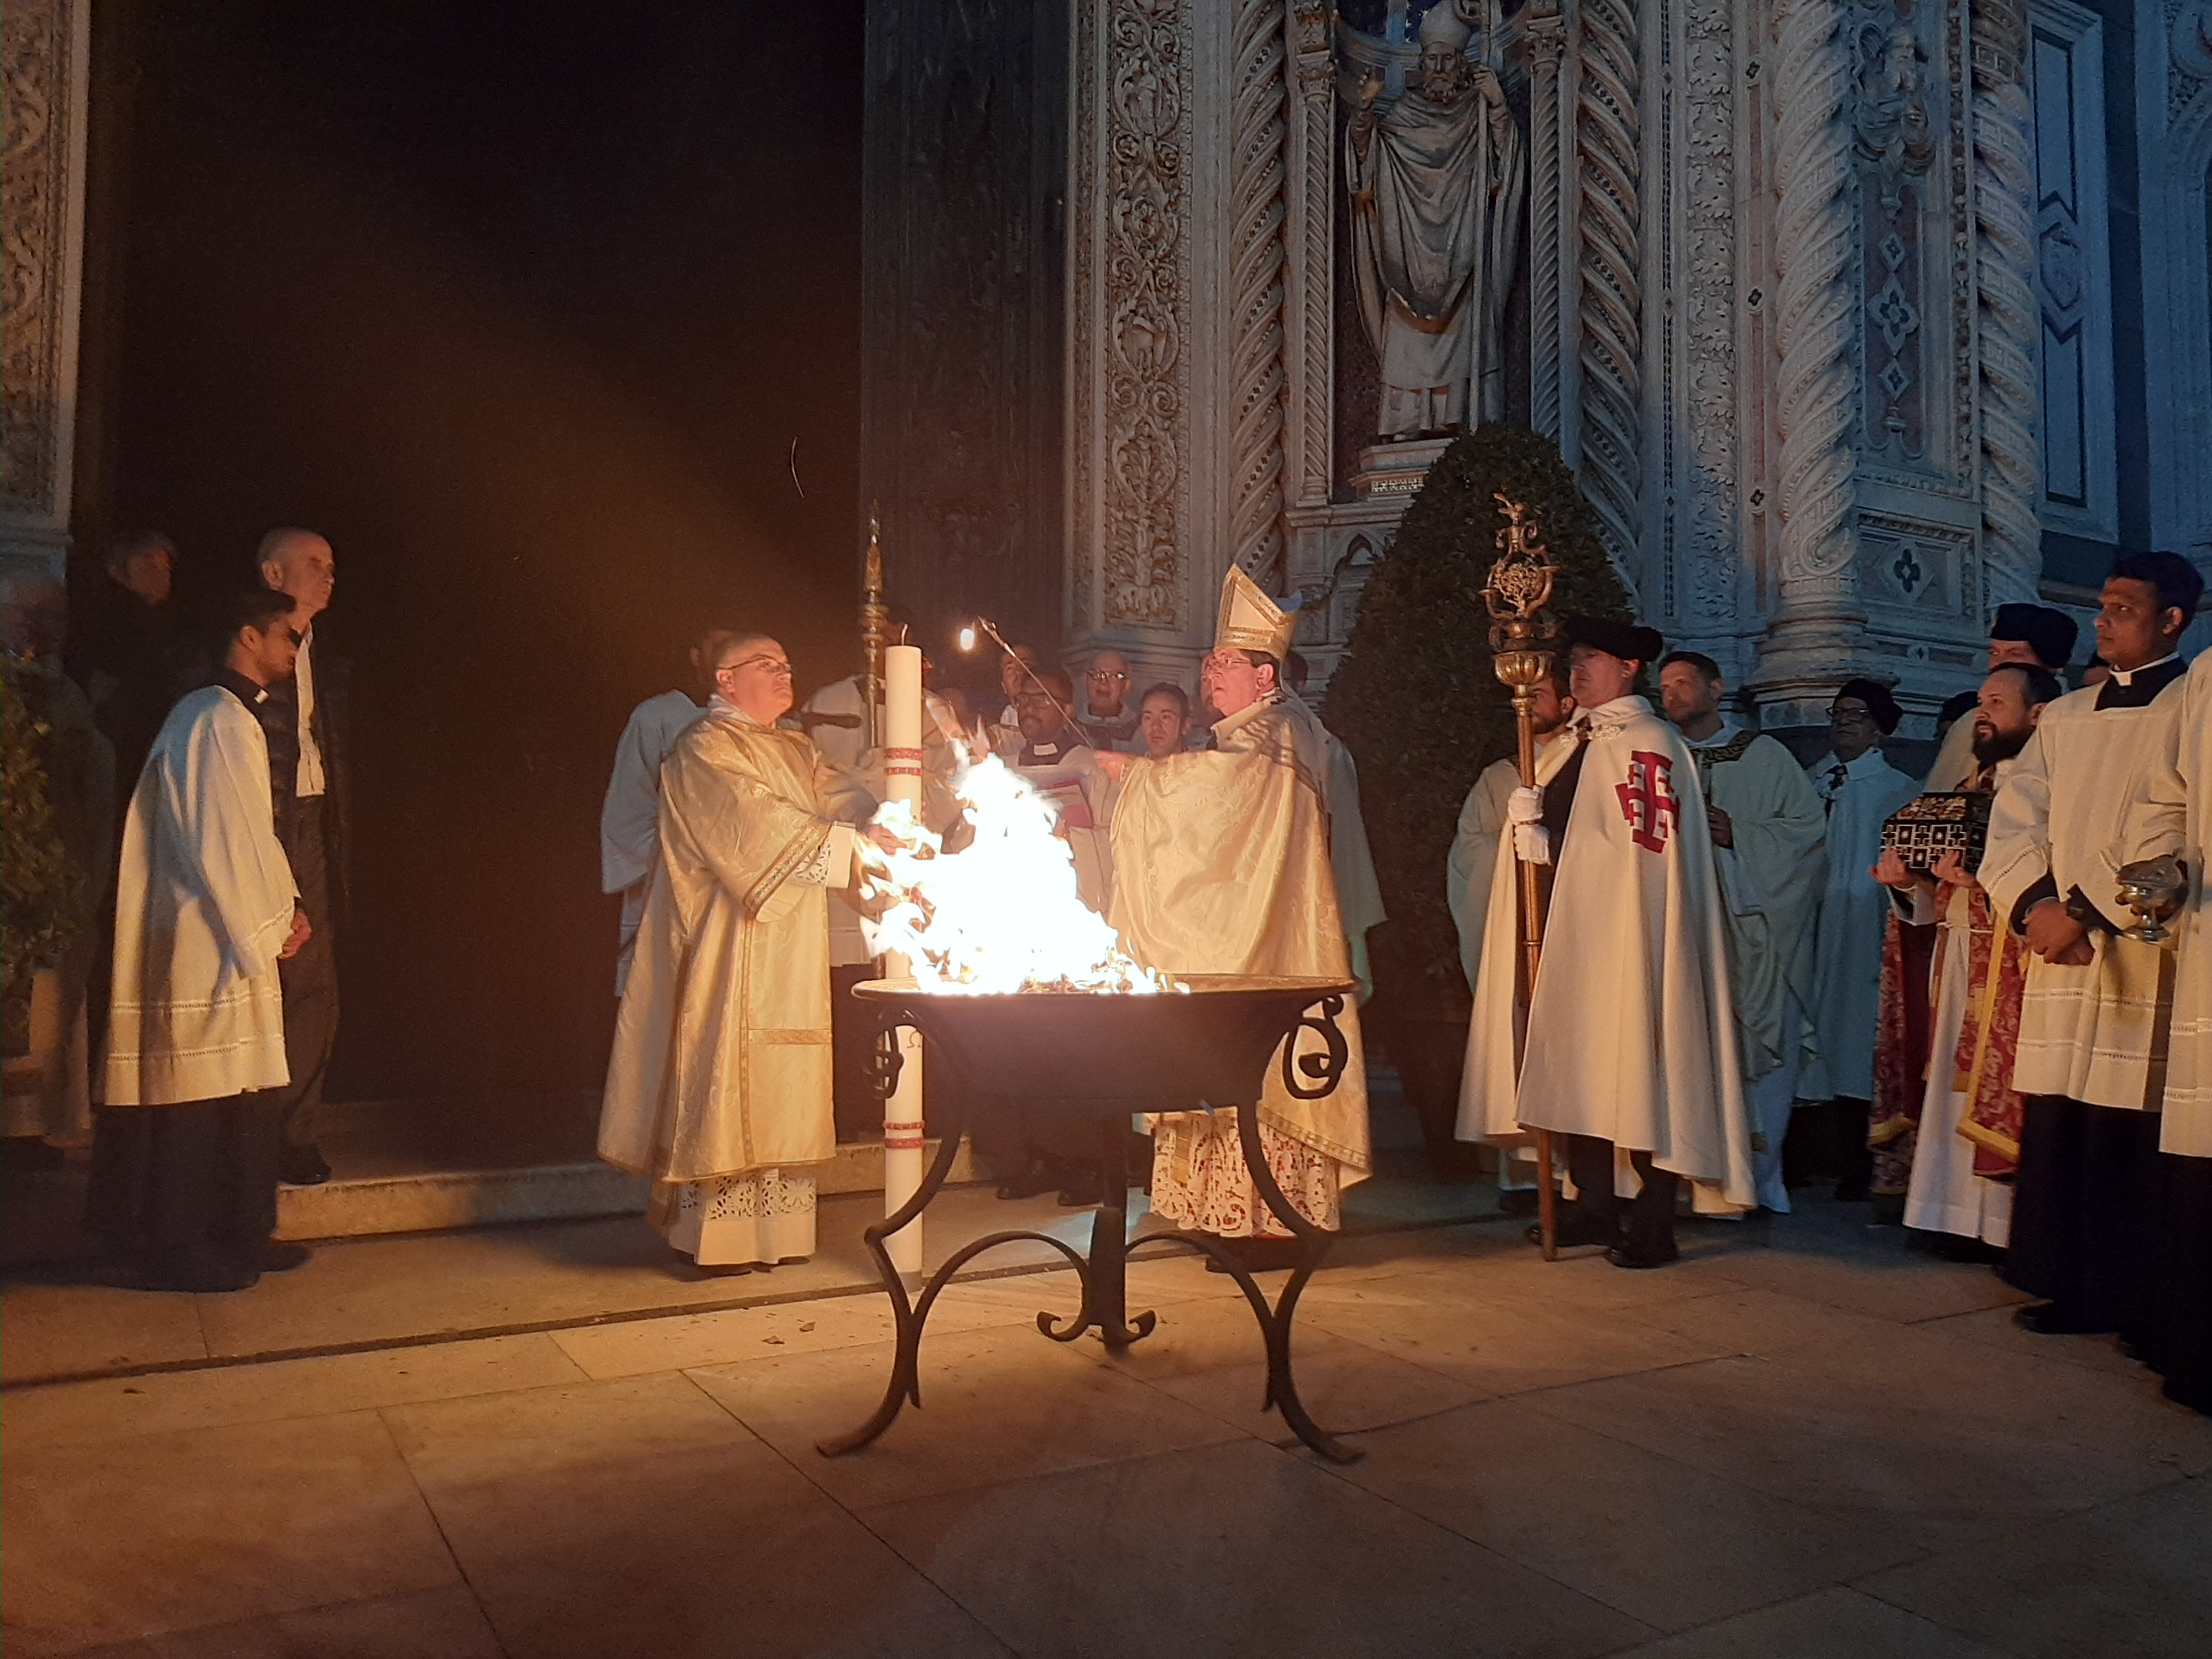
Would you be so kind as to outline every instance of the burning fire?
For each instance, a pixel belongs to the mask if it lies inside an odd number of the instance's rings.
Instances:
[[[886,803],[874,818],[908,843],[908,850],[889,853],[868,847],[870,898],[889,892],[890,906],[863,924],[871,951],[902,954],[921,988],[933,993],[978,995],[1047,991],[1152,994],[1180,988],[1168,977],[1140,965],[1121,951],[1113,928],[1080,900],[1073,849],[1058,834],[1055,808],[994,757],[962,769],[953,786],[975,831],[971,844],[951,854],[903,802]]]

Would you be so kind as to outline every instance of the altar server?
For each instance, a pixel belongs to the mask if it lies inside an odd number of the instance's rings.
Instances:
[[[690,651],[690,659],[698,690],[671,690],[644,701],[633,710],[619,743],[603,805],[601,821],[602,891],[622,896],[614,989],[618,999],[625,987],[652,874],[658,863],[660,768],[678,738],[703,715],[702,698],[713,695],[713,668],[732,630],[719,626],[704,630]]]
[[[1933,961],[1929,1051],[1924,1076],[1898,1080],[1918,1090],[1904,1224],[1964,1243],[1943,1246],[1945,1255],[1973,1255],[2008,1243],[2022,1102],[2012,1081],[2027,955],[2021,940],[1999,919],[1986,892],[1954,854],[1928,872],[1909,871],[1895,851],[1883,853],[1876,877],[1894,891],[1903,921],[1939,929]],[[2047,707],[2063,693],[2056,678],[2039,666],[2012,665],[1992,672],[1983,685],[1970,726],[1977,771],[1968,787],[1985,793],[2003,786]]]
[[[856,832],[841,818],[840,782],[809,738],[775,725],[793,707],[792,666],[781,644],[763,633],[738,631],[720,647],[707,715],[678,737],[662,769],[659,849],[618,1020],[604,1100],[598,1151],[605,1161],[655,1181],[649,1219],[703,1268],[733,1268],[809,1256],[815,1247],[816,1181],[810,1167],[834,1156],[827,890],[850,882]]]
[[[179,701],[158,732],[128,809],[119,863],[112,992],[88,1207],[90,1229],[137,1261],[150,1288],[200,1291],[234,1291],[307,1259],[304,1247],[273,1243],[288,1071],[279,965],[303,946],[310,927],[276,828],[268,743],[257,710],[266,710],[269,687],[292,674],[300,641],[289,595],[262,590],[232,603],[225,656],[214,682]]]
[[[1828,1101],[1844,1165],[1835,1195],[1849,1201],[1869,1197],[1874,1164],[1868,1140],[1886,933],[1889,923],[1887,891],[1872,877],[1886,821],[1920,791],[1916,781],[1887,763],[1881,744],[1901,724],[1902,712],[1887,687],[1873,679],[1847,680],[1831,702],[1830,750],[1808,769],[1825,811],[1828,868],[1816,924],[1812,1014],[1814,1054],[1801,1080],[1801,1092],[1808,1100]],[[1902,1168],[1891,1201],[1902,1204]]]
[[[2118,1329],[2135,1313],[2141,1277],[2137,1236],[2159,1145],[2172,964],[2162,947],[2120,934],[2129,915],[2116,890],[2111,854],[2124,842],[2131,787],[2179,745],[2185,671],[2177,645],[2203,592],[2203,578],[2179,555],[2124,556],[2104,586],[2095,624],[2100,653],[2113,671],[2108,681],[2053,702],[1995,800],[1980,878],[2004,922],[2024,938],[2029,951],[2013,1086],[2027,1098],[2007,1280],[2049,1301],[2021,1315],[2028,1328],[2050,1333]]]
[[[1696,763],[1682,739],[1632,688],[1664,643],[1651,629],[1587,617],[1570,620],[1570,684],[1579,713],[1540,761],[1537,787],[1516,791],[1511,805],[1513,858],[1496,860],[1461,1100],[1459,1137],[1514,1144],[1540,1127],[1568,1136],[1567,1163],[1578,1194],[1559,1218],[1560,1243],[1604,1244],[1616,1266],[1649,1268],[1675,1258],[1673,1213],[1679,1180],[1693,1182],[1706,1210],[1747,1211],[1757,1200],[1728,969],[1724,911]],[[1553,870],[1540,968],[1522,1011],[1519,861]],[[1618,1198],[1632,1199],[1624,1231]]]
[[[1034,682],[1026,682],[1013,701],[1023,746],[1009,763],[1056,811],[1059,831],[1073,852],[1079,895],[1085,904],[1103,915],[1109,912],[1112,890],[1111,807],[1112,783],[1086,738],[1086,729],[1070,720],[1074,697],[1072,677],[1058,667],[1041,666]]]
[[[2151,1223],[2145,1241],[2154,1265],[2152,1292],[2138,1313],[2135,1344],[2145,1360],[2164,1374],[2167,1395],[2201,1412],[2212,1413],[2212,881],[2207,878],[2206,860],[2212,854],[2212,651],[2197,657],[2184,686],[2175,744],[2151,761],[2129,811],[2120,863],[2178,854],[2188,877],[2181,909],[2172,923],[2179,946]]]
[[[1659,671],[1662,702],[1692,751],[1703,788],[1727,931],[1731,994],[1737,1023],[1738,1052],[1752,1115],[1759,1204],[1779,1214],[1790,1211],[1781,1157],[1795,1102],[1813,982],[1814,922],[1826,875],[1823,805],[1793,755],[1773,738],[1746,730],[1723,710],[1726,685],[1717,661],[1698,653],[1674,652]]]
[[[1283,692],[1276,678],[1297,623],[1233,566],[1224,578],[1215,647],[1201,667],[1201,691],[1216,716],[1212,750],[1158,758],[1100,757],[1123,780],[1114,815],[1114,925],[1133,957],[1166,972],[1352,978],[1352,952],[1332,872],[1324,732],[1303,704]],[[1316,1099],[1301,1098],[1285,1084],[1280,1051],[1257,1079],[1260,1140],[1275,1178],[1307,1221],[1334,1230],[1340,1224],[1340,1192],[1370,1172],[1364,1062],[1356,1007],[1349,997],[1334,1018],[1348,1046],[1348,1059],[1331,1090]],[[1223,1238],[1253,1267],[1291,1260],[1286,1230],[1260,1198],[1243,1156],[1233,1117],[1224,1113],[1165,1113],[1157,1119],[1152,1209],[1167,1220]],[[1301,1054],[1322,1052],[1322,1040],[1304,1030],[1295,1036]]]
[[[1447,901],[1460,941],[1461,964],[1470,994],[1476,988],[1493,869],[1507,829],[1509,799],[1520,783],[1517,759],[1510,756],[1494,762],[1480,775],[1463,801],[1446,869]],[[1549,677],[1535,686],[1533,728],[1540,751],[1550,744],[1571,718],[1576,706],[1565,689],[1566,666],[1564,654],[1553,655]]]
[[[2073,617],[2056,608],[2020,602],[2000,605],[1990,629],[1988,667],[1991,672],[2004,666],[2039,667],[2056,677],[2063,672],[2078,640],[2079,626]],[[1936,758],[1925,781],[1926,791],[1940,793],[1972,789],[1981,767],[1973,756],[1973,720],[1970,710],[1943,733]]]

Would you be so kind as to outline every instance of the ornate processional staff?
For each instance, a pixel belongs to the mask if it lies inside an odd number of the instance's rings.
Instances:
[[[863,573],[863,592],[860,617],[865,665],[860,679],[862,745],[865,751],[875,749],[883,740],[883,704],[884,694],[884,651],[889,632],[889,611],[884,599],[884,577],[878,503],[872,502]]]
[[[1482,595],[1492,620],[1489,636],[1496,676],[1511,690],[1517,730],[1519,776],[1523,787],[1535,787],[1534,694],[1551,672],[1557,628],[1548,607],[1557,572],[1534,527],[1526,523],[1528,505],[1496,495],[1508,524],[1495,538],[1504,555],[1493,564]],[[1519,862],[1521,935],[1527,983],[1531,1001],[1540,959],[1544,919],[1539,866],[1523,860]],[[1536,1130],[1540,1240],[1545,1261],[1557,1259],[1556,1214],[1551,1131]]]

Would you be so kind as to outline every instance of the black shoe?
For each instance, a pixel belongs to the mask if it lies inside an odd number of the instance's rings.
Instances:
[[[268,1240],[246,1253],[246,1260],[263,1273],[279,1273],[289,1271],[304,1265],[312,1258],[313,1252],[305,1244]]]
[[[1058,1188],[1060,1178],[1040,1164],[1032,1164],[1028,1170],[1007,1179],[996,1188],[996,1197],[1003,1201],[1026,1199]]]
[[[1679,1259],[1679,1248],[1671,1240],[1657,1249],[1641,1249],[1626,1243],[1608,1249],[1606,1258],[1615,1267],[1628,1269],[1644,1269],[1661,1267]]]
[[[1556,1225],[1556,1244],[1561,1248],[1595,1245],[1613,1246],[1621,1242],[1618,1228],[1606,1228],[1594,1224],[1571,1207],[1565,1207],[1558,1213]],[[1542,1243],[1541,1222],[1537,1222],[1524,1229],[1524,1237],[1528,1243],[1540,1247]]]
[[[283,1184],[295,1186],[313,1186],[325,1183],[331,1178],[332,1170],[316,1146],[310,1145],[302,1146],[287,1146],[281,1164],[280,1179]]]
[[[1060,1172],[1059,1204],[1064,1207],[1086,1207],[1098,1206],[1105,1201],[1105,1182],[1103,1171],[1065,1168]]]
[[[258,1269],[251,1264],[203,1249],[191,1249],[151,1259],[144,1266],[143,1279],[146,1289],[198,1292],[229,1292],[252,1287],[260,1277]]]
[[[2094,1320],[2052,1301],[2017,1308],[2013,1318],[2024,1329],[2038,1334],[2111,1334],[2116,1328],[2115,1325]]]

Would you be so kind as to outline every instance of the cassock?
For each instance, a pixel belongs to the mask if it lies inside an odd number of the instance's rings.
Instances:
[[[190,1255],[209,1250],[249,1257],[273,1231],[282,1135],[281,1109],[258,1092],[282,1089],[289,1080],[277,958],[292,926],[297,889],[276,830],[266,739],[246,701],[265,697],[264,690],[226,670],[217,682],[181,698],[157,733],[127,811],[119,861],[111,1000],[88,1212],[91,1226],[118,1244],[152,1255]]]
[[[1013,768],[1037,793],[1051,802],[1058,817],[1060,834],[1071,844],[1082,902],[1101,915],[1109,915],[1112,892],[1113,856],[1110,838],[1113,789],[1091,747],[1080,742],[1024,743]]]
[[[1325,796],[1326,735],[1299,702],[1277,695],[1218,722],[1212,751],[1133,761],[1119,791],[1112,828],[1115,878],[1112,922],[1133,957],[1166,972],[1352,978],[1350,950],[1331,866]],[[1371,1168],[1364,1055],[1356,1007],[1348,1001],[1335,1020],[1349,1047],[1349,1059],[1333,1091],[1316,1101],[1296,1098],[1283,1082],[1280,1049],[1257,1085],[1260,1139],[1275,1178],[1304,1218],[1321,1227],[1340,1225],[1340,1190],[1366,1177]],[[1164,1113],[1156,1120],[1152,1211],[1171,1222],[1226,1237],[1289,1236],[1257,1194],[1240,1149],[1232,1114]],[[1320,1040],[1301,1030],[1300,1052],[1321,1052]]]
[[[1869,872],[1879,859],[1885,822],[1920,792],[1914,780],[1891,766],[1877,745],[1845,764],[1830,753],[1807,769],[1825,809],[1828,866],[1817,921],[1812,1007],[1813,1052],[1799,1091],[1807,1099],[1872,1099],[1875,1042],[1880,1012],[1882,960],[1890,908],[1887,891]]]
[[[1509,799],[1520,782],[1516,761],[1508,758],[1494,762],[1480,775],[1463,801],[1446,867],[1447,902],[1459,937],[1462,969],[1471,994],[1476,989],[1493,869],[1509,826],[1506,815]]]
[[[656,1181],[651,1217],[673,1243],[706,1266],[769,1262],[812,1253],[816,1179],[805,1168],[834,1156],[827,887],[849,880],[854,832],[837,819],[838,780],[805,735],[763,726],[717,695],[704,718],[681,734],[661,770],[660,849],[618,1018],[603,1107],[598,1150],[603,1160]]]
[[[2166,949],[2118,934],[2129,915],[2113,885],[2112,852],[2123,844],[2131,789],[2179,744],[2185,666],[2172,657],[2051,702],[1994,802],[1980,879],[2004,923],[2018,933],[2031,907],[2046,898],[2065,901],[2087,922],[2094,961],[2080,967],[2028,961],[2013,1085],[2027,1099],[2007,1280],[2054,1303],[2070,1322],[2118,1329],[2136,1316],[2142,1287],[2138,1234],[2155,1170],[2173,958]]]
[[[623,896],[614,990],[619,999],[625,987],[652,874],[658,864],[660,769],[678,738],[705,713],[688,693],[672,690],[640,703],[631,714],[620,739],[601,812],[602,892]]]
[[[2002,1249],[2008,1243],[2020,1128],[2020,1097],[2012,1083],[2027,954],[2023,943],[1999,918],[1986,890],[1978,884],[1915,889],[1899,903],[1901,924],[1938,929],[1931,967],[1929,1041],[1924,1078],[1911,1079],[1921,1090],[1916,1132],[1910,1137],[1910,1168],[1904,1218],[1907,1227],[1972,1239]],[[1997,762],[1985,780],[1967,779],[1988,790],[2002,787],[2014,763]]]
[[[1727,719],[1711,738],[1689,743],[1707,804],[1729,814],[1735,846],[1713,849],[1726,928],[1731,993],[1737,1027],[1738,1056],[1748,1091],[1755,1143],[1754,1164],[1759,1205],[1781,1214],[1791,1209],[1782,1171],[1782,1152],[1797,1091],[1802,1040],[1813,998],[1814,924],[1826,873],[1823,805],[1794,756],[1773,738],[1745,731]]]
[[[1704,1210],[1749,1210],[1757,1194],[1727,964],[1726,921],[1695,763],[1679,733],[1638,696],[1625,696],[1581,714],[1539,757],[1540,787],[1579,763],[1545,925],[1542,963],[1524,1012],[1519,1002],[1519,861],[1502,855],[1496,860],[1460,1106],[1459,1138],[1515,1144],[1537,1128],[1610,1141],[1618,1151],[1617,1190],[1626,1196],[1638,1190],[1627,1154],[1646,1152],[1654,1166],[1695,1184]]]
[[[2212,848],[2212,652],[2198,655],[2185,682],[2174,745],[2154,758],[2134,793],[2118,861],[2123,863],[2175,853],[2186,866],[2190,884],[2173,927],[2178,947],[2156,1182],[2146,1241],[2159,1266],[2136,1345],[2145,1360],[2165,1374],[2169,1395],[2201,1411],[2212,1411],[2212,887],[2204,866]]]

